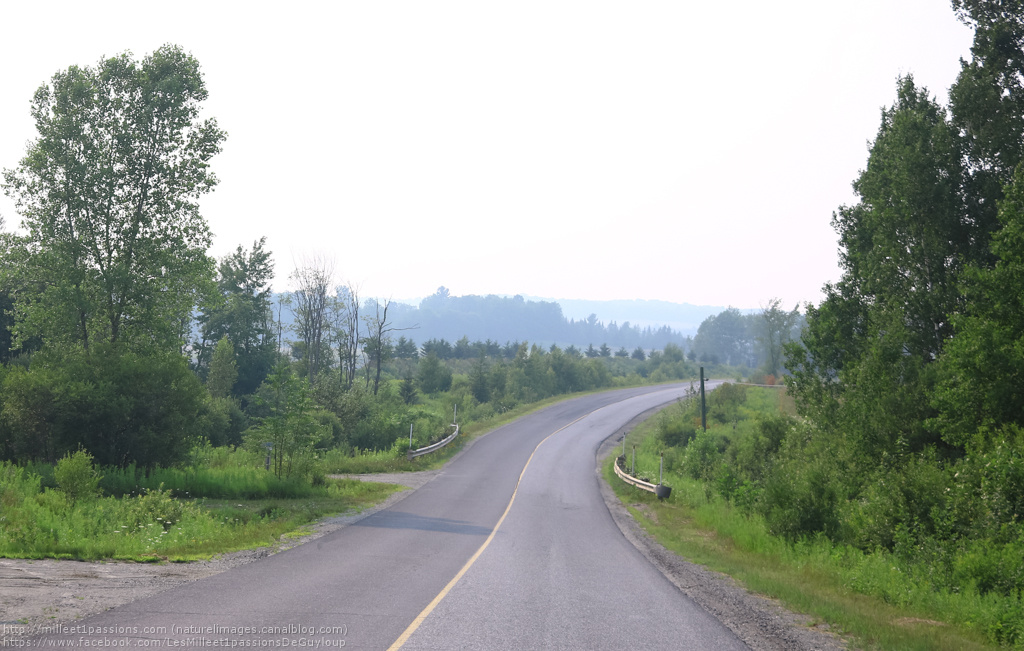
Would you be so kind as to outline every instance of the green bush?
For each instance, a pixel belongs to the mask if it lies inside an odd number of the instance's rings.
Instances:
[[[180,522],[187,509],[194,508],[190,504],[174,499],[169,490],[164,490],[161,484],[157,489],[144,489],[135,499],[128,499],[123,502],[125,506],[125,521],[129,529],[155,524],[159,524],[166,531],[170,530],[172,525]]]
[[[840,530],[839,510],[841,494],[838,469],[828,458],[822,456],[805,459],[789,459],[777,466],[765,482],[762,503],[762,511],[770,532],[791,541],[813,537],[821,532],[835,540]]]
[[[207,394],[181,354],[139,354],[108,345],[96,344],[90,353],[42,351],[34,355],[31,369],[14,368],[4,377],[2,415],[11,438],[4,447],[18,461],[40,460],[52,463],[65,454],[83,447],[89,450],[99,465],[126,466],[132,462],[143,466],[170,465],[183,459],[192,438],[202,433]]]
[[[863,491],[845,505],[845,530],[841,538],[865,550],[883,549],[894,550],[898,541],[897,532],[903,532],[909,544],[904,546],[913,550],[920,539],[934,535],[940,526],[935,520],[944,512],[950,483],[946,472],[941,469],[932,454],[922,454],[899,466],[883,467],[868,475]]]
[[[713,431],[699,431],[695,437],[686,447],[682,463],[682,467],[685,474],[692,478],[707,482],[714,481],[716,470],[720,464],[725,445],[724,439]]]
[[[671,418],[663,417],[659,423],[658,434],[662,442],[668,447],[677,447],[681,448],[686,446],[696,437],[699,430],[699,425],[695,425],[691,420],[684,417]]]
[[[67,454],[59,460],[54,468],[54,478],[59,490],[63,492],[72,503],[98,496],[101,477],[94,467],[93,458],[88,452],[80,449],[76,452]]]
[[[952,584],[957,587],[971,586],[982,594],[993,592],[1003,596],[1011,596],[1024,595],[1024,529],[1018,533],[1017,539],[1003,544],[996,543],[990,540],[973,540],[959,553],[952,557]]]
[[[747,387],[738,384],[724,383],[706,395],[707,411],[707,419],[709,423],[734,423],[741,419],[740,407],[747,401]]]

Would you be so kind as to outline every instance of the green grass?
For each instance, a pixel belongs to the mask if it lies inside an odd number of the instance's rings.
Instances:
[[[100,486],[108,494],[118,496],[130,495],[145,490],[162,489],[171,490],[176,497],[191,498],[258,499],[274,498],[281,499],[315,497],[319,491],[304,477],[281,478],[255,465],[236,465],[224,467],[174,468],[157,468],[145,471],[132,465],[127,468],[103,468]]]
[[[310,523],[329,515],[357,511],[382,500],[403,487],[352,480],[330,480],[304,497],[215,500],[174,498],[169,490],[145,490],[139,495],[120,497],[93,497],[72,501],[61,491],[40,486],[40,477],[8,463],[0,466],[0,502],[3,524],[0,528],[0,556],[14,558],[71,558],[83,560],[114,559],[140,561],[183,561],[207,558],[217,554],[275,544],[281,536],[295,532]]]
[[[671,498],[660,502],[651,494],[622,483],[612,472],[613,455],[602,465],[605,478],[636,519],[657,541],[686,559],[732,576],[751,590],[780,601],[788,607],[825,623],[861,648],[896,649],[978,649],[999,648],[986,640],[1001,636],[991,629],[1016,620],[1011,610],[1021,607],[1019,599],[1006,601],[967,590],[957,593],[934,591],[921,576],[897,564],[891,556],[835,545],[823,538],[791,544],[769,534],[762,519],[742,513],[698,481],[674,472],[665,473],[665,483],[674,487]],[[660,442],[656,434],[657,418],[652,418],[630,433],[627,448],[636,443],[638,472],[657,478]],[[749,390],[746,417],[763,410],[787,408],[786,398],[775,390]],[[732,437],[743,436],[743,420],[724,426]]]

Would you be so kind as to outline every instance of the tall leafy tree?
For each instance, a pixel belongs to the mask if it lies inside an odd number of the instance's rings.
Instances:
[[[800,315],[798,307],[788,312],[780,308],[781,299],[774,298],[769,301],[768,306],[762,309],[758,324],[759,333],[757,338],[763,349],[765,371],[773,375],[778,375],[783,362],[783,352],[785,345],[793,338],[793,329],[799,321]]]
[[[238,373],[235,355],[234,346],[225,335],[216,345],[207,380],[207,388],[213,398],[228,398],[238,378]]]
[[[296,377],[288,365],[281,363],[268,377],[257,399],[268,412],[247,435],[246,441],[250,449],[261,452],[266,450],[271,460],[271,469],[278,478],[289,478],[302,460],[310,455],[314,446],[328,434],[325,428],[315,417],[316,406],[310,394],[309,385],[303,378]]]
[[[1003,228],[994,235],[991,248],[997,263],[991,268],[976,266],[968,271],[964,286],[969,303],[966,313],[956,319],[957,333],[947,348],[942,364],[943,372],[936,400],[941,412],[939,419],[946,439],[954,445],[966,445],[974,434],[982,430],[990,434],[1007,425],[1024,426],[1024,290],[1024,166],[1020,166],[999,212]]]
[[[198,319],[202,338],[198,352],[200,370],[208,373],[215,350],[225,336],[233,346],[238,375],[234,393],[244,395],[253,393],[273,368],[276,351],[276,335],[270,297],[274,266],[271,253],[264,248],[266,238],[260,238],[248,252],[240,246],[233,253],[226,256],[219,262],[216,284],[216,291],[207,303]]]
[[[808,309],[808,326],[801,349],[791,348],[792,358],[787,366],[793,374],[792,386],[800,407],[823,427],[843,433],[868,458],[914,450],[938,440],[925,423],[935,413],[928,407],[936,373],[931,366],[953,334],[950,315],[962,310],[963,300],[958,284],[964,265],[979,258],[977,243],[987,238],[984,227],[971,218],[964,196],[968,183],[962,141],[947,115],[909,76],[898,81],[896,103],[883,111],[880,129],[870,151],[867,167],[853,184],[860,200],[854,205],[841,207],[832,220],[840,239],[843,276],[837,284],[826,286],[826,300],[817,308]]]
[[[966,150],[971,185],[967,194],[972,218],[985,231],[990,232],[998,228],[997,205],[1003,194],[1003,189],[1011,183],[1014,171],[1024,155],[1024,12],[1021,0],[953,0],[953,6],[960,20],[975,30],[970,60],[961,60],[961,72],[949,92],[953,123],[962,134]],[[985,251],[985,241],[979,241],[980,250]]]
[[[226,138],[213,119],[199,120],[199,111],[208,94],[197,61],[177,46],[167,45],[137,61],[128,53],[102,60],[94,67],[70,67],[36,90],[30,107],[38,135],[17,167],[4,172],[4,190],[14,199],[26,233],[17,250],[17,263],[26,279],[40,289],[16,296],[17,333],[21,340],[39,333],[48,344],[72,344],[88,350],[96,340],[169,349],[182,344],[199,288],[212,274],[207,252],[211,235],[199,212],[198,199],[217,184],[208,164]]]
[[[749,340],[747,323],[740,311],[736,308],[730,307],[718,314],[710,316],[701,323],[693,344],[701,361],[718,362],[734,365],[744,363],[748,352]]]
[[[960,141],[944,110],[907,76],[899,80],[896,104],[882,112],[882,123],[871,150],[867,167],[854,184],[860,203],[840,209],[833,222],[840,236],[843,279],[857,294],[877,308],[902,312],[908,333],[907,347],[913,352],[934,358],[952,333],[948,315],[959,310],[958,275],[964,264],[988,252],[976,242],[987,240],[987,234],[968,214],[962,197],[965,186],[964,152]]]

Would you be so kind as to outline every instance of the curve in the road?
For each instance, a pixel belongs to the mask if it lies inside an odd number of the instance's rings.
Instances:
[[[689,385],[681,385],[635,388],[585,396],[553,405],[495,430],[477,441],[429,482],[398,504],[324,537],[273,556],[100,614],[39,642],[57,644],[206,648],[215,646],[274,648],[293,646],[387,649],[400,640],[403,649],[672,648],[744,648],[728,630],[681,594],[630,545],[615,526],[599,494],[593,456],[601,441],[638,413],[683,396]]]
[[[489,545],[513,506],[523,476],[528,468],[531,461],[539,448],[561,428],[539,442],[523,468],[507,507],[488,537],[480,547],[456,575],[413,621],[389,649],[389,651],[396,651],[401,648],[432,611],[459,581]]]

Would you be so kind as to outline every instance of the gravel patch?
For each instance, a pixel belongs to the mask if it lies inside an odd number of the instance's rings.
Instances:
[[[365,481],[398,484],[415,490],[434,478],[442,471],[439,469],[431,470],[393,473],[353,474],[328,475],[332,478],[357,479],[361,481]]]

